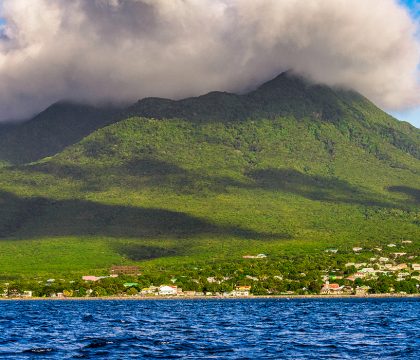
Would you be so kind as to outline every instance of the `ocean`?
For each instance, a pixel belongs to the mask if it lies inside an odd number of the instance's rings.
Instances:
[[[290,299],[202,300],[146,300],[134,301],[112,300],[74,301],[0,301],[0,359],[219,359],[420,359],[420,299],[385,299]]]

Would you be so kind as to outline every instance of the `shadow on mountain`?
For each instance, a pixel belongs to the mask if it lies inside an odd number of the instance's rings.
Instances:
[[[104,191],[117,185],[128,189],[137,190],[147,188],[155,188],[166,189],[179,194],[193,194],[202,195],[209,192],[214,193],[225,193],[228,187],[243,187],[244,184],[228,177],[213,176],[209,176],[184,169],[174,164],[161,160],[150,158],[145,158],[141,159],[134,159],[119,165],[102,168],[91,166],[80,167],[70,164],[61,164],[51,161],[37,164],[18,167],[21,171],[34,172],[52,175],[60,179],[69,179],[81,182],[81,191],[88,192],[97,192]]]
[[[202,219],[180,212],[159,209],[100,204],[88,201],[78,200],[53,200],[41,197],[21,198],[6,192],[0,192],[0,238],[31,238],[65,236],[86,236],[90,235],[120,238],[132,238],[145,239],[168,238],[179,239],[206,234],[218,236],[233,236],[248,239],[290,238],[289,234],[266,234],[234,226],[219,226]]]
[[[364,191],[357,187],[351,185],[345,181],[334,178],[304,174],[294,169],[265,169],[251,172],[247,175],[254,180],[257,186],[267,190],[287,192],[313,200],[337,203],[357,204],[367,206],[390,207],[395,207],[395,205],[374,197],[374,195]]]
[[[417,205],[420,205],[420,189],[418,189],[406,186],[390,186],[392,187],[388,187],[388,191],[395,193],[399,193],[407,195],[411,200],[411,202]]]
[[[188,252],[186,248],[183,243],[179,243],[174,247],[170,248],[166,248],[157,246],[141,245],[133,243],[125,243],[117,242],[112,244],[113,248],[120,254],[134,261],[138,261],[155,259],[163,257],[168,257],[182,255]]]
[[[65,102],[59,102],[52,105],[28,121],[4,125],[0,125],[0,159],[13,164],[21,164],[35,161],[45,157],[50,156],[62,151],[67,146],[77,143],[86,136],[96,130],[124,118],[122,114],[122,109],[109,105],[99,106],[101,107]]]

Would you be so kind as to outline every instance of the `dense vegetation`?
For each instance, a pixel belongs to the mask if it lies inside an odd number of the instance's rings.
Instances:
[[[212,262],[216,268],[234,265],[236,272],[242,255],[249,253],[267,253],[272,261],[266,266],[280,269],[282,261],[307,264],[329,247],[338,247],[345,255],[352,246],[373,247],[406,239],[413,241],[412,252],[417,258],[420,238],[420,131],[387,115],[358,94],[310,84],[299,78],[284,74],[246,95],[215,93],[176,102],[162,99],[145,99],[123,110],[99,111],[92,123],[83,122],[84,115],[69,115],[74,121],[62,131],[54,115],[40,127],[33,121],[16,127],[3,133],[0,157],[8,163],[0,171],[0,274],[5,278],[57,275],[74,277],[87,272],[104,274],[112,264],[137,263],[151,273],[164,271],[179,274]],[[18,127],[37,128],[38,133],[28,130],[20,140]],[[35,153],[38,138],[44,148]],[[121,115],[129,118],[115,122]],[[78,122],[83,124],[79,129],[73,125]],[[51,138],[52,129],[59,134]],[[321,266],[330,267],[328,260]]]

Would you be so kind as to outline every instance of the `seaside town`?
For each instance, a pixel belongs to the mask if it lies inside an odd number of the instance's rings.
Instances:
[[[17,298],[86,298],[93,297],[159,298],[178,297],[183,298],[204,297],[233,298],[260,296],[324,295],[329,296],[367,296],[373,294],[404,295],[420,293],[420,257],[416,248],[411,240],[403,240],[398,243],[389,243],[384,246],[371,248],[353,247],[345,251],[335,248],[325,249],[314,257],[297,258],[284,256],[280,259],[268,254],[245,254],[235,261],[220,263],[204,263],[199,267],[187,267],[181,271],[177,269],[163,269],[158,272],[144,271],[137,265],[116,265],[107,270],[107,274],[98,275],[86,274],[77,279],[56,278],[8,281],[0,284],[0,297],[4,299]]]

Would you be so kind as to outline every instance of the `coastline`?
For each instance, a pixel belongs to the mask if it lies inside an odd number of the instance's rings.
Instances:
[[[415,299],[420,298],[420,294],[380,294],[358,295],[321,295],[315,294],[313,295],[272,295],[235,297],[211,296],[151,296],[147,297],[135,296],[117,296],[95,297],[76,297],[60,298],[42,297],[20,298],[0,298],[0,301],[63,301],[156,301],[199,300],[249,300],[262,299],[291,300],[314,299],[338,299],[342,300],[347,299]]]

